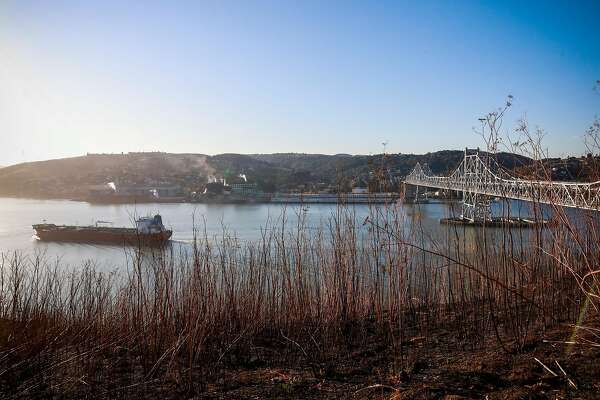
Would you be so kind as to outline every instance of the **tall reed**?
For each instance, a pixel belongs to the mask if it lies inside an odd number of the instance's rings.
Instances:
[[[586,226],[573,230],[570,225],[558,224],[525,232],[511,228],[474,230],[462,227],[449,228],[442,237],[436,237],[421,224],[418,211],[408,215],[409,206],[372,207],[367,219],[359,219],[352,208],[340,206],[323,226],[309,226],[302,209],[289,210],[263,228],[260,240],[244,242],[226,230],[218,237],[210,237],[199,228],[191,247],[131,250],[126,273],[100,273],[90,264],[69,271],[39,255],[4,254],[0,259],[0,378],[8,393],[23,397],[42,390],[61,393],[137,393],[159,383],[169,383],[189,391],[202,391],[228,367],[251,365],[255,360],[307,367],[319,378],[335,371],[335,359],[375,341],[390,355],[391,368],[402,369],[409,354],[406,343],[409,338],[422,337],[427,341],[439,329],[457,332],[457,346],[484,347],[492,340],[507,352],[520,352],[535,335],[556,324],[576,321],[584,303],[593,311],[597,305],[596,275],[590,273],[598,261],[598,242],[592,237],[573,236],[583,229],[594,230],[597,218],[584,219]],[[293,227],[287,215],[296,211]]]

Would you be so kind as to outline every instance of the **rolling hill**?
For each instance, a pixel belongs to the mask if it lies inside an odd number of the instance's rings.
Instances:
[[[463,156],[463,151],[446,150],[419,155],[411,154],[359,155],[338,154],[334,155],[289,153],[243,155],[230,153],[211,156],[200,154],[144,153],[110,154],[89,154],[85,156],[18,164],[0,169],[0,195],[11,196],[53,198],[75,198],[84,196],[88,193],[90,186],[116,182],[121,185],[177,185],[188,191],[197,190],[212,177],[225,178],[228,182],[239,181],[241,173],[267,191],[283,191],[293,189],[312,189],[329,185],[342,185],[345,189],[359,182],[364,183],[372,180],[374,171],[381,170],[382,166],[397,178],[407,174],[417,162],[428,163],[433,173],[442,174],[450,172],[459,164]],[[510,169],[528,163],[528,159],[508,153],[498,154],[499,163]]]

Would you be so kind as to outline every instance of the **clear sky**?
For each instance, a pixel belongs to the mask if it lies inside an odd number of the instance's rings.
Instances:
[[[583,153],[581,136],[600,110],[600,95],[592,89],[600,76],[600,2],[505,1],[491,2],[281,1],[265,2],[243,1],[55,1],[1,0],[0,5],[0,165],[96,152],[113,152],[147,150],[208,153],[239,152],[379,153],[386,139],[389,152],[420,153],[442,149],[460,149],[481,144],[473,129],[478,117],[502,105],[508,93],[516,100],[504,127],[511,129],[522,116],[547,131],[546,145],[554,156]]]

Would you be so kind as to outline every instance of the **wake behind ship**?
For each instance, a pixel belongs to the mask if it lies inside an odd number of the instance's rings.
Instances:
[[[45,241],[79,242],[84,243],[129,244],[129,245],[146,244],[154,245],[166,243],[172,235],[172,231],[165,228],[162,222],[162,217],[158,214],[153,217],[145,217],[137,219],[135,228],[120,228],[97,226],[74,226],[49,224],[45,223],[32,225],[39,239]]]

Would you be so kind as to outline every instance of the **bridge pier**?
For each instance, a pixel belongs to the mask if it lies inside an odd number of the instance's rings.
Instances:
[[[491,206],[490,197],[472,192],[465,191],[462,192],[463,196],[461,204],[461,218],[469,220],[472,222],[482,222],[491,220]]]

